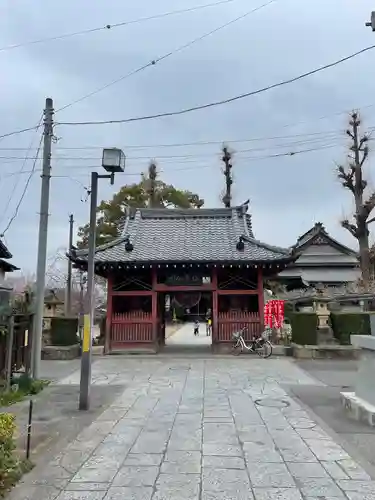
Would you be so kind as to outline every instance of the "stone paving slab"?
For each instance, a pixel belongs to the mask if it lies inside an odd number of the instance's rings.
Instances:
[[[152,359],[106,358],[94,364],[94,378],[96,385],[125,384],[125,390],[101,416],[83,431],[44,468],[37,467],[9,494],[9,500],[282,500],[329,500],[374,500],[375,482],[359,464],[321,428],[301,406],[283,390],[282,384],[320,384],[287,359],[207,359]],[[77,384],[77,373],[63,380],[64,384]]]

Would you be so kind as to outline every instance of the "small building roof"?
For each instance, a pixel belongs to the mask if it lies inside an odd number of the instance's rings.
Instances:
[[[270,263],[285,262],[293,259],[291,250],[273,246],[261,242],[255,239],[252,229],[251,216],[247,212],[247,204],[238,207],[228,208],[204,209],[138,209],[126,220],[121,237],[117,238],[111,242],[96,249],[95,258],[96,263],[127,263],[131,264],[142,263],[164,263],[203,262],[207,263],[222,262],[249,262]],[[87,262],[88,251],[85,249],[73,251],[69,257],[78,264]]]
[[[5,272],[12,272],[18,270],[19,270],[19,268],[10,263],[5,261],[4,259],[9,259],[13,257],[11,253],[8,249],[4,242],[0,240],[0,269],[4,271]]]
[[[10,263],[5,260],[1,258],[0,259],[0,269],[1,269],[5,272],[12,272],[18,270],[19,270],[19,268]]]
[[[328,234],[322,222],[317,222],[314,226],[298,238],[296,243],[293,248],[298,252],[307,246],[316,243],[325,243],[330,244],[334,247],[343,252],[357,257],[357,252],[339,242]]]
[[[357,281],[361,275],[359,265],[358,254],[353,250],[342,244],[330,236],[324,227],[322,223],[318,222],[311,229],[299,237],[296,243],[292,248],[297,257],[290,266],[280,272],[278,276],[281,279],[291,280],[299,283],[303,283],[306,286],[313,283],[347,283]]]
[[[308,268],[307,269],[291,267],[284,270],[279,273],[279,277],[283,278],[285,277],[291,279],[299,279],[305,283],[348,283],[357,281],[361,275],[360,269],[352,268],[326,267]]]
[[[3,243],[0,238],[0,258],[7,259],[12,258],[12,255],[4,243]]]

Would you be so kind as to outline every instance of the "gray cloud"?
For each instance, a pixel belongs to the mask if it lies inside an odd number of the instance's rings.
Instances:
[[[372,8],[370,0],[363,1],[360,6],[348,0],[315,1],[279,0],[274,4],[149,68],[57,114],[57,121],[78,121],[122,118],[189,107],[255,89],[298,74],[374,43],[374,35],[363,26]],[[217,204],[223,184],[219,151],[220,146],[208,146],[135,150],[127,147],[138,144],[158,144],[275,136],[345,129],[345,116],[337,112],[372,103],[371,59],[375,54],[369,53],[342,65],[291,85],[228,105],[177,117],[130,124],[97,127],[57,127],[58,147],[122,146],[128,155],[127,174],[135,174],[147,168],[147,157],[156,157],[166,181],[199,192],[210,206]],[[62,106],[239,15],[249,9],[250,1],[240,0],[225,6],[93,34],[1,52],[2,121],[0,133],[36,124],[46,96],[53,97],[57,108]],[[250,196],[256,234],[262,240],[288,246],[317,220],[322,220],[333,235],[352,245],[354,241],[339,226],[340,218],[351,211],[351,200],[334,178],[334,161],[345,160],[345,137],[332,137],[334,147],[291,157],[254,160],[244,157],[265,156],[291,149],[270,146],[298,140],[264,141],[234,144],[235,202],[241,202]],[[16,2],[5,2],[5,14],[0,20],[0,46],[35,39],[191,6],[191,2],[176,5],[172,0],[143,0],[134,4],[117,0],[93,3],[86,0],[77,3],[70,0],[47,9],[43,0],[24,0]],[[53,173],[59,177],[52,179],[49,251],[53,252],[66,241],[68,213],[72,210],[79,225],[87,220],[89,204],[81,202],[89,177],[89,166],[99,165],[100,150],[69,151],[56,149],[55,156],[96,158],[89,162],[81,160],[53,160]],[[16,263],[29,271],[35,267],[40,187],[40,178],[35,174],[16,220],[6,236]],[[2,159],[0,163],[0,210],[4,205],[16,178],[3,176],[21,169],[22,161]],[[28,147],[34,134],[28,133],[0,141],[0,147]],[[23,175],[9,209],[0,225],[0,231],[14,210],[27,178]],[[101,182],[100,198],[110,197],[114,189]],[[136,176],[126,175],[117,179],[115,187],[136,180]],[[164,155],[190,155],[201,155],[194,158],[160,159]],[[370,108],[364,110],[365,125],[373,125]],[[23,156],[25,152],[1,151],[1,156]],[[311,144],[317,147],[330,143],[328,138]],[[258,151],[242,153],[238,150],[258,147]],[[33,161],[28,161],[24,170],[30,170]],[[251,1],[251,8],[263,2]],[[310,147],[307,140],[299,149]]]

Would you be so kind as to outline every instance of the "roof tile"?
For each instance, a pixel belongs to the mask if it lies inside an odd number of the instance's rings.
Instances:
[[[290,250],[271,246],[258,241],[254,237],[251,224],[251,217],[241,206],[232,208],[206,209],[140,209],[125,223],[122,236],[110,243],[96,249],[96,262],[183,262],[196,261],[200,262],[257,261],[261,262],[286,260],[290,258]],[[87,260],[87,250],[76,251],[77,260]],[[236,246],[241,236],[245,245],[244,250],[237,250]],[[129,252],[124,248],[128,237],[133,246],[133,250]]]

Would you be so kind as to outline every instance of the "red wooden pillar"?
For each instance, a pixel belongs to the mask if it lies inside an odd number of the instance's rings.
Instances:
[[[261,266],[259,266],[258,269],[258,287],[257,285],[258,291],[258,299],[259,315],[261,331],[265,330],[264,329],[264,298],[263,277],[263,270]]]
[[[157,346],[158,342],[158,309],[157,311],[158,295],[156,290],[157,284],[157,271],[155,267],[154,266],[151,270],[152,276],[152,333],[153,341]]]
[[[218,339],[218,291],[217,293],[218,285],[217,269],[215,266],[212,270],[212,344],[216,343]]]
[[[106,354],[110,351],[111,341],[111,333],[112,327],[111,329],[112,324],[113,298],[112,294],[113,290],[113,278],[110,274],[107,279],[107,304],[106,325],[105,329],[104,350],[104,354]]]

